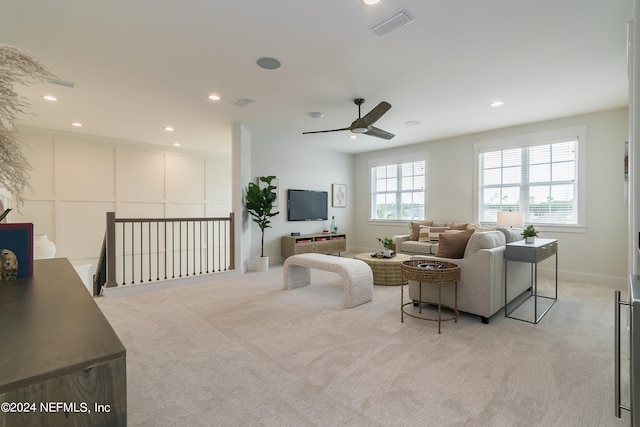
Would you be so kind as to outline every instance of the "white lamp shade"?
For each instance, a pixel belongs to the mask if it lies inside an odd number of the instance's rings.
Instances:
[[[510,212],[497,212],[497,225],[501,227],[522,227],[524,224],[524,217],[523,212],[514,212],[508,211]]]

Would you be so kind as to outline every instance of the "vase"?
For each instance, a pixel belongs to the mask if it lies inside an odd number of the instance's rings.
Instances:
[[[259,272],[267,272],[269,269],[269,257],[267,256],[258,256],[256,259],[256,271]]]
[[[535,241],[535,237],[525,237],[525,243],[530,244],[534,243]]]
[[[332,216],[332,221],[331,219],[330,227],[329,229],[330,233],[336,233],[337,231],[337,226],[335,220],[335,216]]]
[[[45,259],[54,258],[56,253],[56,247],[55,243],[49,240],[47,234],[42,234],[38,235],[35,235],[34,238],[33,255],[34,259]]]

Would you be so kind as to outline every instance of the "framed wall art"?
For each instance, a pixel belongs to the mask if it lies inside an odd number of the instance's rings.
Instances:
[[[332,184],[332,207],[347,207],[347,186],[344,184]]]

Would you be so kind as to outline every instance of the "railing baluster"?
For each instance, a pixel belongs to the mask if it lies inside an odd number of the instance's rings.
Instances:
[[[220,248],[220,238],[222,234],[220,231],[220,223],[218,223],[218,248]],[[221,262],[220,256],[220,252],[222,252],[222,251],[218,249],[218,271],[220,271],[220,260]]]
[[[122,284],[125,285],[126,277],[126,263],[125,244],[126,240],[125,237],[126,235],[125,224],[122,224],[122,233],[123,231],[122,238],[122,261],[123,267]]]
[[[134,235],[135,231],[134,227],[135,223],[133,221],[131,224],[131,254],[132,266],[131,283],[132,285],[135,281],[135,255],[134,240],[135,242]]]
[[[175,229],[175,221],[172,221],[172,278],[175,278]]]
[[[156,281],[160,280],[159,279],[160,262],[159,255],[160,254],[159,245],[160,238],[159,237],[159,222],[156,222]]]

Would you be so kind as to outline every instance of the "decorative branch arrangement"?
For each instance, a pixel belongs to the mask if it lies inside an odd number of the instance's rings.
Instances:
[[[47,79],[55,77],[37,58],[17,48],[8,45],[0,44],[0,185],[6,188],[13,196],[19,208],[24,204],[24,190],[30,187],[29,181],[31,166],[22,151],[22,138],[16,129],[15,122],[18,116],[24,113],[24,109],[29,105],[25,97],[18,94],[14,89],[15,84],[28,85],[36,81],[42,82]]]

